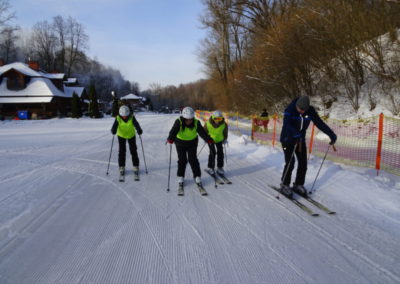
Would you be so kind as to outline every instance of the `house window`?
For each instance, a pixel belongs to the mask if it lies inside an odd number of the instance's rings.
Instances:
[[[23,77],[9,77],[7,81],[7,88],[11,90],[19,90],[24,89],[25,85],[24,87]]]

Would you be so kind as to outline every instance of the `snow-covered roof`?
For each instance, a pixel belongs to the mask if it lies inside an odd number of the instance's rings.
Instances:
[[[32,77],[42,77],[50,79],[63,79],[65,75],[66,74],[60,73],[48,73],[41,71],[36,71],[31,68],[26,64],[20,62],[17,62],[8,64],[5,65],[0,67],[0,75],[13,69],[27,76]]]
[[[121,97],[121,100],[134,99],[140,100],[143,98],[141,97],[133,94],[129,94],[123,97]]]
[[[28,85],[27,85],[25,89],[14,91],[16,90],[9,90],[7,87],[7,78],[3,78],[2,82],[0,85],[0,97],[43,97],[47,96],[52,97],[56,96],[61,97],[69,97],[61,91],[56,87],[54,85],[49,79],[45,78],[32,78]]]
[[[0,103],[49,103],[54,98],[52,97],[0,97]]]
[[[83,87],[72,87],[64,86],[64,92],[65,96],[73,98],[72,97],[74,92],[79,96],[77,97],[81,97],[83,93],[85,88]]]
[[[77,78],[69,78],[65,81],[64,82],[64,83],[73,84],[75,84],[77,82]]]

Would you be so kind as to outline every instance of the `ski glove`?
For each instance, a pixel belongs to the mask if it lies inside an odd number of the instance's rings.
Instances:
[[[143,131],[141,129],[137,129],[139,130],[137,131],[139,135],[142,135]]]
[[[115,135],[116,133],[117,132],[112,130],[114,129],[111,130],[112,135]]]
[[[330,143],[328,144],[333,145],[334,145],[337,139],[337,137],[334,133],[332,137],[330,137],[331,139]]]
[[[172,144],[174,143],[174,140],[170,139],[167,139],[167,143]]]
[[[227,144],[229,142],[227,140],[223,140],[222,143],[223,144]]]

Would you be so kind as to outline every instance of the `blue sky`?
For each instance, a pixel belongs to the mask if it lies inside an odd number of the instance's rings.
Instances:
[[[88,54],[104,64],[120,70],[126,80],[138,82],[142,90],[148,88],[151,83],[157,83],[163,86],[191,82],[203,78],[202,67],[195,53],[199,45],[200,40],[205,37],[205,31],[200,28],[199,16],[204,10],[200,0],[34,0],[10,0],[12,10],[16,12],[17,18],[15,22],[23,28],[31,28],[35,23],[45,20],[51,21],[54,16],[59,15],[66,17],[71,16],[84,25],[87,33],[90,38]]]

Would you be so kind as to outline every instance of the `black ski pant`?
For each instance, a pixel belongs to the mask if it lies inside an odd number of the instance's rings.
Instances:
[[[132,158],[133,166],[138,168],[139,164],[139,160],[137,151],[136,140],[136,136],[130,139],[126,139],[118,136],[119,149],[118,162],[120,167],[125,167],[126,159],[126,142],[128,142],[129,148]]]
[[[192,169],[194,179],[196,177],[200,177],[201,175],[200,165],[197,156],[197,146],[198,144],[196,140],[196,143],[191,143],[188,145],[176,145],[176,148],[178,156],[178,165],[177,176],[180,177],[184,177],[185,175],[185,171],[188,161]]]
[[[222,141],[214,144],[209,144],[209,149],[208,168],[215,168],[215,156],[217,156],[217,166],[218,168],[222,168],[224,165],[224,158],[223,143]]]
[[[304,185],[305,181],[305,178],[307,170],[307,153],[306,144],[304,140],[303,140],[296,144],[282,144],[283,149],[285,157],[285,166],[283,171],[281,180],[284,185],[290,186],[291,178],[294,167],[295,161],[295,157],[292,157],[294,149],[295,151],[295,155],[297,159],[298,163],[295,184],[300,185]]]

